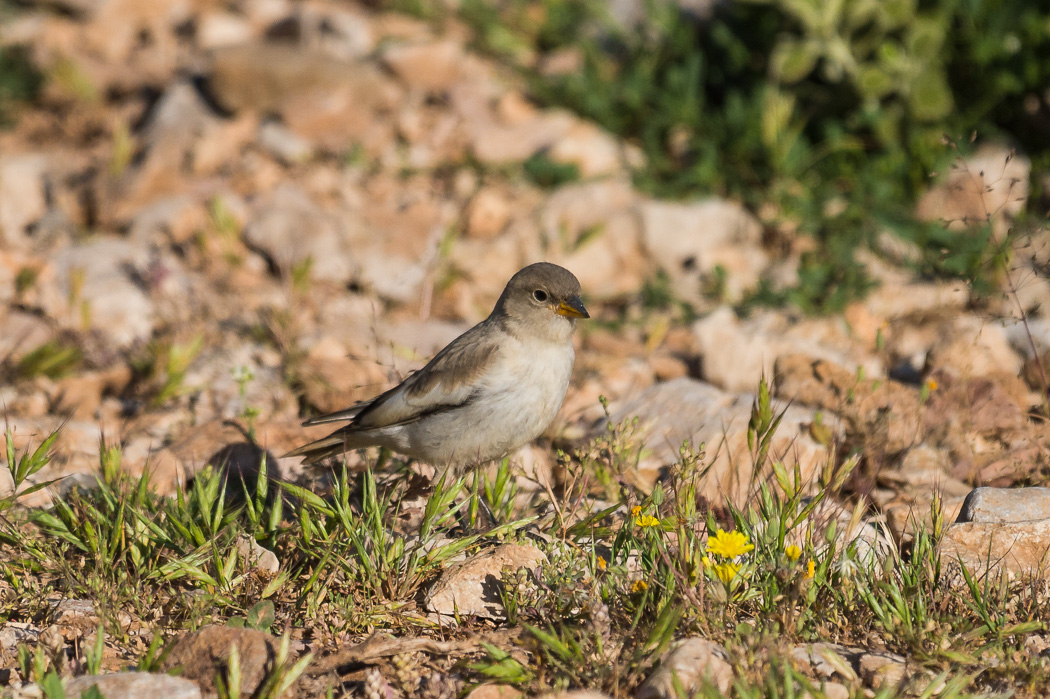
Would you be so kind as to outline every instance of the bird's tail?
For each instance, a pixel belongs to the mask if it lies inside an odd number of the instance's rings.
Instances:
[[[283,456],[287,457],[304,456],[303,465],[310,465],[321,461],[327,458],[343,454],[350,448],[344,435],[339,432],[335,432],[329,436],[316,440],[291,451]]]

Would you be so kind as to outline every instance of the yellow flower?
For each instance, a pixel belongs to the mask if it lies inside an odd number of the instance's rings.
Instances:
[[[926,380],[926,386],[930,392],[936,391],[938,389],[939,385],[937,381],[931,378]]]
[[[660,520],[650,515],[645,515],[635,519],[636,526],[643,527],[655,527],[660,525]]]
[[[731,563],[722,563],[715,566],[714,570],[716,575],[723,583],[728,584],[736,577],[740,569],[739,565]]]
[[[799,546],[795,545],[790,545],[785,548],[785,554],[790,561],[795,561],[799,559],[802,552]]]
[[[632,593],[638,593],[647,590],[648,586],[646,582],[642,580],[636,580],[633,584],[631,589]]]
[[[814,559],[810,559],[807,564],[806,578],[811,579],[815,576],[815,568],[816,567]]]
[[[597,556],[597,566],[599,570],[605,571],[607,567],[607,561],[601,556]]]
[[[642,510],[641,506],[635,505],[637,506],[632,507],[632,508],[631,512],[632,516],[637,517],[639,516]]]
[[[702,557],[702,564],[705,568],[709,568],[713,566],[713,561],[706,555]]]
[[[735,558],[748,552],[754,549],[754,545],[751,544],[743,533],[736,531],[726,532],[719,528],[715,536],[710,538],[708,542],[707,548],[709,552],[729,559]]]

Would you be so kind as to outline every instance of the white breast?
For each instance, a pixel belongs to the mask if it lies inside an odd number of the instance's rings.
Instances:
[[[500,350],[501,359],[480,379],[477,397],[462,408],[434,415],[415,424],[409,439],[413,442],[410,455],[434,463],[476,463],[497,458],[536,438],[548,427],[560,408],[567,389],[574,361],[572,343],[522,342],[510,337],[507,342]]]

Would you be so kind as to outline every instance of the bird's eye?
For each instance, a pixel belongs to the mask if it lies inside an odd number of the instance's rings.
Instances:
[[[546,302],[548,299],[548,294],[542,290],[538,289],[533,292],[533,296],[536,301],[541,302]]]

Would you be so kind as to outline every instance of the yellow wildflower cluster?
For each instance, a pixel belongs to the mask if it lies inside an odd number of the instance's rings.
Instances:
[[[715,536],[708,540],[707,548],[708,552],[729,559],[735,558],[749,552],[754,549],[754,545],[750,543],[745,535],[738,531],[725,532],[720,527]]]
[[[658,527],[661,523],[659,519],[650,515],[641,515],[642,508],[636,505],[632,508],[631,513],[634,518],[634,524],[639,527]]]
[[[702,561],[704,567],[712,569],[717,578],[727,585],[736,578],[742,566],[733,560],[751,551],[755,548],[749,541],[746,535],[738,531],[727,532],[719,528],[714,536],[710,537],[707,543],[707,555],[703,556]]]
[[[785,548],[785,554],[789,560],[793,561],[797,561],[800,557],[802,552],[800,547],[796,545],[790,545]]]

